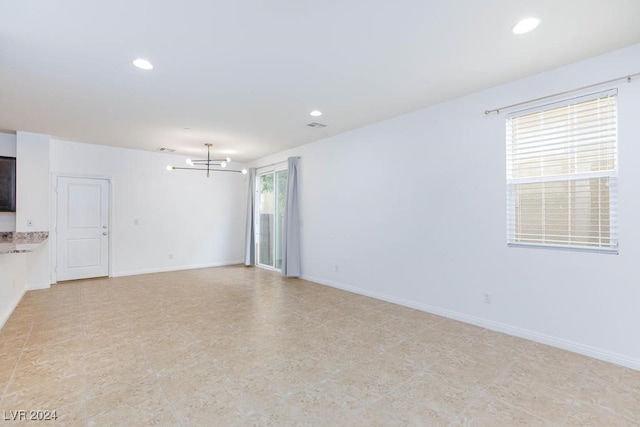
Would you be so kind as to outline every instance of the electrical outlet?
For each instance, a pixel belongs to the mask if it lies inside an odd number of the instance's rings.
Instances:
[[[485,293],[487,292],[483,293],[483,302],[486,304],[491,304],[491,296],[493,296],[489,293]]]
[[[27,227],[32,227],[33,225],[33,220],[27,220]]]

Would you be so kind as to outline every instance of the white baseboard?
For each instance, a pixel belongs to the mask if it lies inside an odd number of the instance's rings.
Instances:
[[[120,277],[146,274],[168,272],[186,270],[226,266],[240,264],[244,263],[243,259],[238,261],[228,261],[212,263],[202,264],[196,264],[166,267],[146,269],[135,270],[120,272],[113,272],[111,277]]]
[[[26,291],[33,290],[49,289],[51,286],[51,284],[47,283],[41,283],[39,284],[31,284],[26,286]]]
[[[13,302],[10,307],[6,313],[1,313],[0,316],[0,329],[2,329],[9,318],[18,305],[25,294],[26,291],[22,291],[18,296]]]
[[[640,371],[640,359],[635,358],[564,339],[518,327],[456,312],[438,307],[363,289],[336,282],[308,276],[301,276],[302,279],[354,293],[427,312],[433,314],[472,324],[489,329],[570,351],[580,354]]]

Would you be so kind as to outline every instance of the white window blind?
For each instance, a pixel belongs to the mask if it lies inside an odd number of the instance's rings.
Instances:
[[[507,118],[507,211],[508,244],[512,246],[541,246],[616,253],[618,249],[617,218],[617,132],[616,91],[602,93],[580,98],[513,115]]]

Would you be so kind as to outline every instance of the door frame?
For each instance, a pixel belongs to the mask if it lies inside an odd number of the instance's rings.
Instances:
[[[284,161],[256,169],[255,178],[255,184],[254,205],[255,209],[254,216],[254,229],[255,233],[254,237],[255,245],[254,252],[256,256],[255,261],[255,265],[258,267],[274,271],[281,272],[281,269],[275,267],[275,236],[274,239],[274,249],[273,253],[274,259],[274,266],[265,265],[259,263],[259,249],[260,217],[260,193],[259,176],[269,173],[274,173],[274,198],[275,196],[275,189],[276,185],[275,174],[276,172],[289,169],[287,161]]]
[[[112,176],[68,173],[52,173],[50,181],[52,198],[50,221],[49,249],[50,253],[51,281],[52,285],[57,283],[57,245],[58,235],[57,231],[58,201],[58,194],[57,190],[58,182],[58,178],[77,178],[106,180],[108,183],[108,190],[109,210],[108,208],[109,221],[108,228],[109,232],[108,255],[108,277],[113,277],[112,262],[114,236],[112,232],[114,204],[113,190],[114,180]]]

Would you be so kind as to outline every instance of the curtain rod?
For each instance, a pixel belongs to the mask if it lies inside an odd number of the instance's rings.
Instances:
[[[505,106],[502,107],[484,111],[484,114],[487,115],[495,112],[495,113],[499,114],[501,110],[508,109],[536,102],[563,95],[567,95],[584,90],[620,81],[625,80],[630,83],[632,79],[640,77],[640,73],[636,73],[634,74],[628,75],[597,83],[566,91],[557,93],[526,101]]]
[[[253,167],[253,169],[259,169],[277,165],[287,162],[289,158],[301,158],[298,156],[291,156],[286,158],[285,160],[273,163],[260,166]]]

